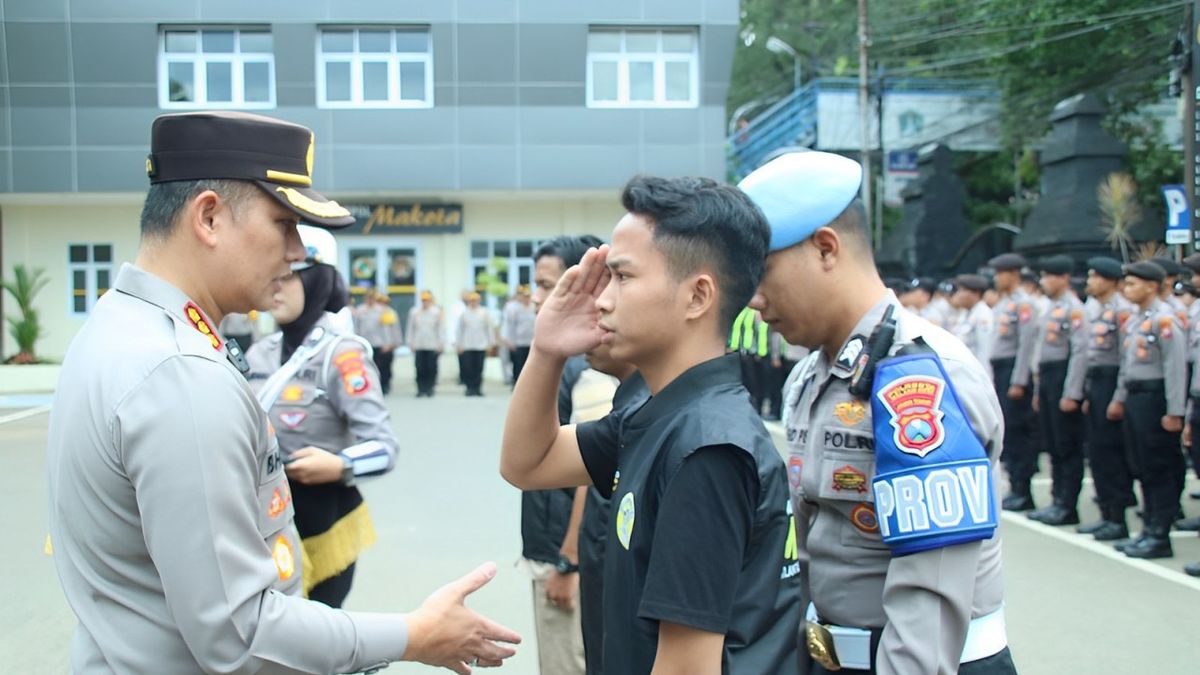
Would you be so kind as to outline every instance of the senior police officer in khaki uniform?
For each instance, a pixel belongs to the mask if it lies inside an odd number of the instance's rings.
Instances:
[[[152,184],[142,214],[142,240],[135,264],[123,266],[112,289],[98,303],[66,354],[51,418],[48,442],[50,525],[60,581],[79,622],[71,648],[72,672],[79,674],[138,673],[338,673],[377,668],[399,659],[421,661],[468,673],[475,658],[494,666],[513,652],[491,640],[516,641],[519,636],[463,608],[463,599],[496,573],[490,564],[434,593],[418,610],[407,615],[345,612],[297,597],[303,578],[292,507],[274,498],[288,489],[275,432],[243,376],[246,360],[214,330],[225,313],[267,309],[292,264],[305,256],[295,227],[300,219],[329,228],[351,223],[349,212],[311,189],[313,134],[304,127],[256,115],[208,112],[164,115],[154,122],[147,168]]]
[[[772,228],[766,274],[751,304],[789,341],[816,350],[797,366],[786,389],[785,420],[790,451],[789,466],[805,599],[810,602],[804,631],[813,673],[839,672],[892,674],[1015,673],[1006,640],[994,468],[1003,437],[1003,416],[984,368],[957,338],[904,309],[877,276],[859,194],[861,166],[847,158],[817,151],[783,155],[748,176],[739,186],[762,208]],[[922,483],[937,486],[924,493]]]
[[[1118,543],[1116,547],[1128,556],[1136,558],[1163,558],[1173,556],[1169,533],[1179,507],[1185,469],[1180,443],[1186,404],[1186,336],[1173,309],[1159,298],[1165,273],[1159,265],[1147,261],[1125,265],[1124,295],[1135,306],[1125,335],[1122,361],[1116,390],[1107,412],[1109,420],[1124,420],[1126,442],[1132,451],[1135,473],[1141,482],[1144,499],[1144,530],[1135,541]]]

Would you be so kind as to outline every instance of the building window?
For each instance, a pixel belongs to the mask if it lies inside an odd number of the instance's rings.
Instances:
[[[159,107],[180,109],[219,108],[263,109],[275,107],[275,80],[272,33],[263,29],[202,29],[180,30],[168,28],[162,30],[159,57]]]
[[[323,29],[319,35],[316,76],[319,108],[427,108],[433,106],[432,50],[429,28],[386,29]]]
[[[587,103],[589,107],[649,108],[670,107],[688,108],[698,106],[699,66],[697,34],[695,30],[657,30],[594,28],[589,31],[587,65]]]
[[[899,120],[900,134],[903,137],[913,136],[921,133],[924,128],[924,118],[920,113],[910,110],[900,114],[898,120]]]
[[[470,242],[470,258],[468,269],[470,276],[467,287],[473,286],[483,297],[485,304],[495,306],[497,292],[489,293],[489,289],[496,291],[507,291],[505,295],[512,296],[518,286],[527,285],[532,289],[534,270],[533,254],[542,240],[522,239],[524,240],[474,240]]]
[[[96,301],[109,289],[112,280],[113,258],[111,244],[69,244],[68,249],[68,272],[70,283],[69,313],[73,315],[86,315],[91,309]]]

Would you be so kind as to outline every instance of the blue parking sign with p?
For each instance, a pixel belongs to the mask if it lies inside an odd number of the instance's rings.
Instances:
[[[1188,244],[1191,239],[1191,215],[1188,197],[1183,185],[1163,185],[1162,192],[1166,203],[1168,219],[1165,235],[1165,243],[1169,245]]]

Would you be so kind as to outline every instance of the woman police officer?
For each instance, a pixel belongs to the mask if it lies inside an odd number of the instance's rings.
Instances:
[[[272,314],[282,330],[256,343],[247,354],[250,382],[277,433],[292,493],[272,495],[271,508],[285,509],[288,500],[293,500],[296,524],[302,539],[304,589],[309,598],[339,608],[350,590],[355,562],[360,552],[375,541],[375,533],[362,496],[354,483],[357,476],[385,473],[393,468],[398,449],[368,344],[354,333],[347,308],[348,294],[340,275],[330,263],[336,259],[336,244],[329,232],[300,225],[299,230],[307,252],[305,262],[293,264],[293,273],[274,297]]]

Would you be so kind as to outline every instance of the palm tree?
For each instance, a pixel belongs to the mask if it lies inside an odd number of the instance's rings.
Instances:
[[[15,265],[14,270],[15,280],[0,280],[0,286],[11,294],[16,302],[21,314],[21,318],[7,317],[11,334],[17,345],[18,352],[11,360],[16,363],[32,363],[36,361],[35,350],[36,341],[44,334],[37,311],[33,306],[33,300],[36,295],[49,281],[45,276],[45,269],[39,268],[30,273],[24,265]]]
[[[1097,191],[1103,229],[1106,234],[1106,240],[1114,250],[1120,250],[1123,263],[1130,263],[1130,249],[1133,243],[1131,230],[1141,219],[1141,210],[1137,198],[1137,185],[1128,174],[1114,172],[1106,177],[1099,186]]]

